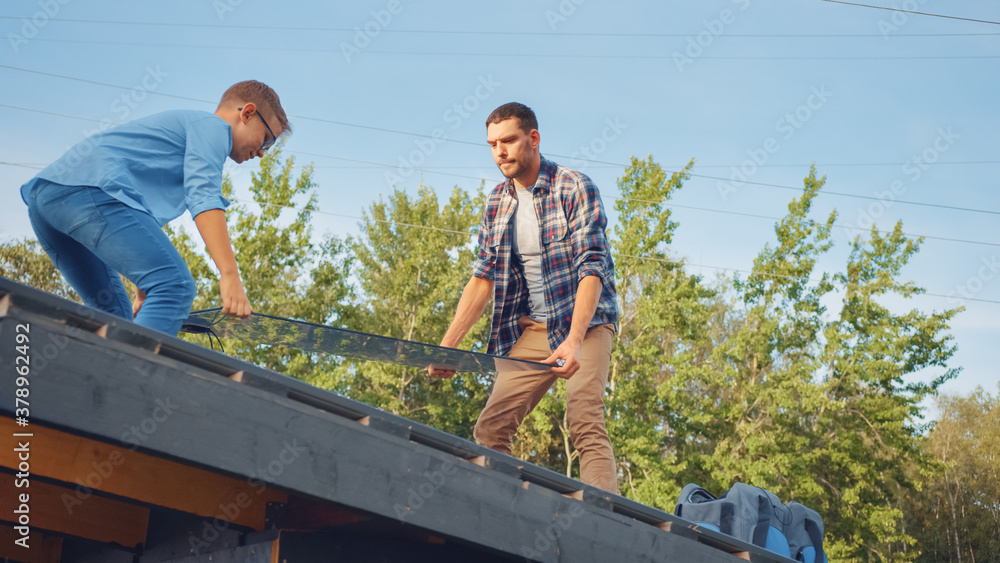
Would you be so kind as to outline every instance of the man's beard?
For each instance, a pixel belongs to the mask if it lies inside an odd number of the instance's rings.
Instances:
[[[519,160],[515,160],[504,164],[513,164],[513,168],[509,172],[505,172],[503,168],[498,165],[498,167],[505,177],[509,179],[515,178],[521,174],[526,171],[527,167],[523,162]]]

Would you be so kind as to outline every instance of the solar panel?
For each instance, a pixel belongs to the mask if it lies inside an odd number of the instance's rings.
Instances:
[[[434,367],[458,372],[495,373],[501,371],[532,371],[547,370],[555,365],[514,359],[359,332],[318,324],[255,313],[246,319],[223,315],[220,308],[192,312],[180,331],[195,334],[208,334],[215,337],[268,345],[282,345],[310,352],[319,352],[347,358],[383,362],[398,365],[421,368]]]

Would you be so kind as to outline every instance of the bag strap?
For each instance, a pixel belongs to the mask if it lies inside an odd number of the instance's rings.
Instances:
[[[752,544],[763,547],[766,546],[768,533],[770,525],[771,503],[767,496],[762,494],[758,494],[758,512],[757,525],[754,527]]]
[[[818,524],[813,520],[807,517],[804,521],[804,526],[811,540],[813,545],[816,549],[816,563],[822,563],[825,554],[823,548],[823,534],[820,530]]]
[[[720,517],[719,528],[720,532],[729,535],[734,535],[734,529],[735,509],[733,503],[727,502],[720,505]]]

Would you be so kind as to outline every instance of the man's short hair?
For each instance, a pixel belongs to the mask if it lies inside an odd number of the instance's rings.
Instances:
[[[491,124],[501,122],[511,118],[517,118],[521,128],[525,133],[529,133],[533,129],[538,129],[538,124],[536,116],[532,109],[523,104],[515,102],[511,102],[500,106],[494,110],[486,120],[487,127]]]
[[[290,132],[291,128],[286,115],[280,103],[279,97],[275,91],[264,83],[254,80],[247,80],[235,84],[228,88],[220,100],[219,107],[229,104],[236,104],[253,103],[257,106],[267,108],[277,119],[281,126],[283,132]]]

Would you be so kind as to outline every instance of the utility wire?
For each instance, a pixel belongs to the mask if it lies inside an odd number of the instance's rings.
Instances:
[[[379,33],[454,35],[540,36],[617,37],[689,37],[691,33],[582,32],[485,31],[402,29],[382,28]],[[231,29],[249,29],[283,31],[316,31],[357,33],[357,28],[330,27],[284,26],[218,24],[163,22],[145,22],[110,20],[96,20],[57,18],[48,18],[48,21],[72,23],[143,26],[206,28]],[[819,38],[883,37],[882,34],[727,34],[728,37],[765,38]],[[992,33],[930,33],[926,34],[914,34],[896,35],[893,37],[973,36],[982,35],[999,35]],[[0,19],[22,20],[27,18],[16,16],[0,16]]]
[[[490,180],[498,183],[499,179],[491,179],[478,176],[465,175],[441,172],[419,168],[360,160],[315,153],[292,151],[298,154],[369,164],[390,168],[419,171],[434,174],[480,180]],[[895,199],[892,203],[897,203],[958,211],[1000,215],[1000,211],[976,208],[971,208]],[[885,201],[883,198],[823,190],[821,194],[831,195],[849,198],[879,201]],[[788,186],[760,182],[744,181],[740,183],[802,192],[802,187]],[[575,158],[583,162],[604,164],[619,168],[627,168],[629,164],[617,163],[579,158]],[[688,173],[691,177],[696,178],[727,181],[732,181],[728,178],[692,173]],[[559,158],[574,159],[574,157],[552,153],[545,153],[550,156]],[[435,138],[430,136],[398,131],[386,130],[409,135],[417,135],[422,137]],[[674,173],[677,171],[663,170],[667,173]]]
[[[889,166],[898,167],[902,166],[899,162],[889,163],[821,163],[777,164],[769,164],[757,165],[758,168],[808,168],[813,165],[820,169],[835,167],[885,167]],[[471,169],[476,170],[485,168],[481,165],[445,165],[429,166],[421,165],[419,170],[454,170]],[[952,165],[969,165],[1000,164],[1000,160],[984,161],[936,161],[933,166]],[[364,166],[350,166],[324,165],[314,166],[318,169],[375,169],[384,168],[385,165],[373,165]],[[712,168],[738,168],[741,164],[705,164],[700,162],[696,165],[699,169]],[[595,169],[621,168],[623,166],[599,164],[587,167]],[[672,170],[682,168],[686,164],[661,165]]]
[[[687,209],[706,212],[779,221],[783,218],[778,217],[709,208],[664,202],[662,204],[670,208]],[[926,240],[934,240],[946,242],[1000,247],[1000,243],[943,237],[903,232],[905,236],[916,238],[920,237]],[[661,204],[657,202],[614,195],[601,195],[602,199],[613,201],[627,201],[650,204]],[[839,224],[835,224],[831,227],[854,231],[869,232],[870,228]],[[370,162],[358,160],[311,153],[302,153],[294,151],[288,151],[293,154],[309,155],[360,162]],[[429,172],[434,174],[481,180],[491,180],[486,178],[440,172]],[[0,162],[0,165],[18,166],[40,170],[45,167],[16,163]],[[423,171],[420,169],[393,165],[383,164],[379,166],[412,171]],[[327,215],[346,218],[359,219],[355,216],[332,213],[323,213]],[[893,231],[876,230],[881,234],[889,234]],[[408,225],[418,228],[430,228],[420,225]],[[455,231],[448,231],[458,234],[469,234],[463,232]],[[306,209],[290,208],[304,211]],[[491,181],[499,183],[498,180]]]
[[[0,107],[4,107],[14,109],[55,116],[73,119],[83,120],[93,122],[100,123],[101,120],[84,117],[70,115],[22,107],[4,104],[0,104]]]
[[[900,163],[811,163],[789,164],[765,164],[756,166],[760,168],[792,168],[803,169],[814,165],[819,169],[823,169],[835,167],[885,167],[889,166],[900,167]],[[485,168],[493,168],[480,165],[448,165],[428,166],[422,165],[418,168],[406,168],[434,174],[481,180],[493,180],[485,177],[441,172],[443,170],[479,170]],[[313,165],[316,170],[375,170],[390,167],[402,167],[361,160],[344,158],[341,160],[360,163],[357,165]],[[1000,164],[1000,160],[992,161],[936,161],[933,166],[991,165]],[[696,167],[703,169],[721,168],[727,169],[736,167],[740,164],[704,164],[699,162]],[[623,165],[611,165],[601,164],[590,166],[586,169],[622,169]],[[335,158],[331,156],[297,151],[287,151],[296,155],[315,156],[321,156],[327,158]],[[0,163],[15,166],[45,166],[40,163]],[[665,171],[683,168],[684,164],[662,165]]]
[[[439,137],[387,128],[369,126],[307,116],[291,115],[296,118],[332,124],[424,138],[440,139],[444,141],[480,147],[482,143]],[[127,87],[108,83],[5,65],[0,65],[0,68],[89,83],[119,89],[130,89]],[[902,200],[896,200],[897,203],[970,212],[1000,215],[1000,211],[996,211],[939,204],[932,204]],[[98,120],[1,104],[0,107],[6,107],[77,119],[99,122]],[[150,91],[149,94],[210,104],[215,102],[202,99]],[[745,181],[740,184],[746,184],[798,191],[802,188],[759,182]],[[851,198],[881,201],[876,197],[842,193],[825,190],[825,194]],[[625,164],[612,162],[575,158],[577,160],[625,168]],[[692,177],[724,181],[732,181],[728,178],[690,173]],[[574,158],[566,155],[552,154],[552,156],[562,158]],[[357,162],[387,166],[393,166],[362,161]]]
[[[673,60],[677,54],[649,55],[626,55],[596,54],[522,53],[472,52],[465,51],[455,52],[385,51],[365,50],[364,55],[418,56],[427,57],[493,57],[516,58],[541,58],[635,60]],[[33,41],[78,44],[98,44],[135,47],[181,48],[248,51],[269,51],[306,52],[338,54],[342,53],[342,49],[323,49],[284,47],[265,45],[250,46],[177,44],[87,40],[73,40],[37,38]],[[839,60],[987,60],[1000,58],[1000,55],[960,55],[956,56],[932,55],[930,56],[700,56],[699,60],[779,60],[800,61]]]
[[[648,60],[673,60],[677,54],[651,55],[552,54],[532,53],[487,53],[465,52],[428,52],[406,51],[365,51],[364,54],[403,56],[430,56],[437,57],[452,56],[537,58],[606,59]],[[807,61],[830,60],[958,60],[981,59],[999,59],[1000,55],[941,56],[933,56],[700,56],[697,60],[768,60]]]
[[[836,167],[864,167],[893,166],[898,167],[903,166],[898,162],[882,163],[865,162],[867,163],[816,163],[794,164],[765,164],[757,165],[758,168],[807,168],[814,164],[819,168]],[[942,165],[970,165],[993,164],[1000,164],[1000,160],[978,160],[976,161],[939,161],[934,163],[935,166]],[[698,168],[732,168],[737,167],[740,165],[726,164],[709,164],[697,163]]]
[[[779,221],[783,218],[778,217],[709,208],[664,202],[663,204],[672,208],[695,210],[699,211]],[[336,156],[295,151],[287,151],[292,154],[327,158],[375,165],[384,168],[394,168],[414,172],[425,172],[420,168],[401,166]],[[906,236],[914,238],[921,237],[927,240],[932,240],[968,244],[1000,247],[1000,243],[943,237],[903,232]],[[428,173],[447,176],[499,183],[499,179],[484,178],[479,176],[465,175],[434,171],[425,171]],[[658,202],[613,195],[602,195],[602,199],[613,201],[629,201],[650,204],[659,204]],[[859,227],[848,225],[834,224],[833,227],[856,231],[869,232],[870,228]],[[334,216],[358,219],[354,216],[334,214],[328,214]],[[31,166],[0,162],[2,164],[35,168]],[[876,231],[882,234],[889,234],[893,231]],[[800,187],[795,190],[801,191]],[[415,226],[419,228],[425,227]]]
[[[720,213],[776,220],[780,218],[745,213],[720,210],[630,198],[610,196],[602,196],[603,199],[612,199],[664,205],[676,208],[685,208]],[[449,233],[472,237],[475,233],[468,231],[457,231],[422,225],[386,220],[379,220],[369,216],[369,220],[408,227]],[[331,216],[366,221],[365,217],[321,211],[316,209],[295,207],[295,206],[266,203],[266,205]],[[1000,244],[977,241],[972,241],[906,233],[902,233],[904,236],[981,245],[1000,246]],[[690,266],[720,270],[753,274],[752,270],[739,269],[697,264],[690,264]],[[651,257],[626,255],[619,256],[670,263],[678,262]],[[971,301],[1000,304],[1000,301],[971,298],[962,298]],[[39,167],[0,161],[0,165],[18,166],[40,169]],[[870,230],[857,227],[838,225],[832,225],[840,228],[865,231]],[[927,293],[922,295],[950,298],[955,296]],[[39,112],[48,114],[81,119],[88,119],[47,112]],[[775,274],[761,274],[770,277],[792,277]],[[231,198],[233,202],[245,202],[239,199]],[[889,234],[891,231],[876,231],[882,234]],[[1,104],[0,107],[16,107]]]
[[[659,202],[634,198],[629,198],[619,195],[601,195],[602,199],[613,201],[623,201],[657,205],[662,204],[671,208],[687,209],[707,212],[771,220],[782,221],[782,217],[777,217],[741,212],[716,209],[665,202]],[[927,240],[933,240],[966,244],[1000,247],[1000,243],[943,237],[904,232],[903,235],[913,238],[923,238]],[[834,224],[832,227],[855,231],[869,232],[870,228],[838,224]],[[390,167],[415,171],[420,170],[415,168],[409,168],[397,165],[384,165]],[[879,234],[888,235],[894,231],[876,230]],[[460,176],[480,180],[489,180],[482,178],[471,176]],[[313,154],[319,156],[330,158],[339,158],[326,155]],[[358,218],[353,216],[337,215],[349,218]],[[453,176],[459,176],[454,174],[445,174]]]
[[[902,9],[870,5],[858,3],[848,2],[840,0],[821,0],[821,1],[840,4],[862,7],[914,14],[935,17],[959,20],[991,24],[1000,25],[1000,22],[967,18],[937,14],[914,11]]]
[[[628,198],[618,195],[601,195],[602,199],[616,201],[626,201],[657,205],[662,204],[672,208],[681,208],[716,213],[779,221],[783,218],[742,212],[722,210],[664,202],[659,202],[634,198]],[[1000,243],[943,237],[903,232],[907,237],[958,243],[1000,247]],[[366,163],[371,162],[314,153],[303,153],[289,150],[293,154],[299,154]],[[856,231],[869,232],[870,228],[838,224],[834,224],[833,227]],[[439,172],[431,172],[436,174],[468,178],[478,180],[489,180],[491,179],[473,176],[443,173]],[[382,164],[386,167],[412,171],[422,171],[421,169],[396,165]],[[880,234],[887,235],[894,231],[876,230]],[[354,216],[331,214],[337,216],[358,219]],[[500,183],[495,178],[493,182]]]
[[[369,221],[461,235],[470,238],[478,235],[472,231],[458,231],[436,227],[399,222],[392,220],[353,216],[344,214],[324,212],[314,209],[265,202],[263,205],[319,214]],[[650,256],[643,256],[616,253],[612,256],[623,258],[630,258],[691,267],[706,268],[726,272],[745,273],[749,275],[758,275],[769,278],[786,279],[794,279],[796,276],[756,272],[752,270],[691,263],[682,260],[674,260]],[[931,297],[950,298],[994,304],[1000,304],[1000,301],[975,298],[958,298],[953,295],[930,293],[925,291],[914,294]],[[247,204],[249,201],[231,197],[230,201]],[[844,288],[859,287],[858,284],[845,284]],[[808,281],[814,283],[821,281],[809,278]],[[262,205],[258,202],[253,201],[257,205]]]
[[[289,117],[329,124],[424,138],[439,139],[446,142],[482,147],[483,143],[448,138],[387,128],[357,124],[315,117],[298,115],[293,114]],[[58,74],[0,64],[0,68],[71,80],[119,89],[129,89],[128,87]],[[980,213],[1000,214],[1000,212],[978,209],[896,200],[900,203],[912,205],[922,205],[964,211]],[[209,104],[216,103],[208,100],[152,91],[148,94]],[[571,159],[623,168],[628,166],[624,164],[577,158],[564,155],[551,154],[555,157]],[[742,183],[747,184],[800,191],[798,187],[748,181]],[[852,198],[860,198],[878,201],[880,198],[827,191],[826,194]],[[725,181],[731,181],[727,178],[691,173],[692,177]],[[375,163],[358,160],[354,162],[373,164],[377,166],[392,166],[381,163]],[[331,156],[314,154],[313,156],[323,156],[345,160],[352,160]],[[989,163],[998,161],[978,161],[976,162]],[[459,175],[451,174],[452,176],[463,177]],[[17,108],[32,111],[25,108]]]
[[[34,74],[75,81],[119,89],[131,90],[133,88],[114,84],[58,74],[0,64],[0,68]],[[207,100],[153,91],[147,91],[146,94],[148,94],[171,98],[204,103],[215,103]]]
[[[327,119],[293,114],[293,118],[337,125],[418,137],[423,138],[439,139],[443,141],[480,147],[483,143],[434,136],[386,128],[363,125]],[[83,82],[118,89],[130,89],[123,86],[63,75],[4,65],[0,65],[0,68]],[[900,204],[923,206],[969,212],[1000,215],[1000,211],[996,211],[939,204],[932,204],[902,200],[895,200]],[[151,91],[148,94],[210,104],[215,103],[208,100]],[[747,180],[740,183],[773,188],[800,191],[801,188]],[[569,156],[550,153],[554,157],[565,158],[625,168],[626,164],[577,158]],[[823,193],[842,197],[882,201],[876,197],[829,191]],[[691,173],[691,177],[723,181],[732,181],[727,178]],[[30,111],[44,112],[0,104],[0,106]],[[380,163],[374,163],[359,160],[355,162],[386,166],[393,166]],[[438,174],[462,177],[461,175],[442,173]],[[324,156],[346,160],[342,158],[316,154],[315,156]],[[78,119],[95,120],[71,116],[64,116]]]
[[[16,163],[6,162],[0,161],[0,165],[19,167],[40,170],[44,169],[44,166],[34,165],[22,163]]]
[[[468,141],[456,140],[440,137],[385,128],[374,127],[309,117],[292,115],[292,117],[341,125],[434,139],[478,146],[483,144]],[[893,203],[992,215],[1000,215],[1000,211],[994,210],[937,204],[897,199]],[[373,165],[410,170],[425,170],[418,168],[410,168],[389,164],[314,153],[295,151],[300,154]],[[4,104],[0,104],[2,107],[63,117],[101,123],[101,120],[63,114]],[[745,184],[800,192],[803,188],[747,180],[740,183]],[[580,158],[552,153],[546,153],[551,156],[626,168],[627,164]],[[847,198],[882,201],[882,198],[824,190],[819,193]],[[486,179],[480,177],[427,170],[426,173],[473,179]],[[692,173],[688,173],[691,177],[730,182],[729,178]],[[189,100],[209,103],[213,102],[191,98],[184,98]],[[11,68],[15,70],[23,70],[1,64],[0,68]],[[101,85],[128,89],[124,87],[101,83]],[[147,93],[179,97],[155,92]],[[73,80],[75,78],[52,75]],[[673,173],[677,171],[665,170],[665,172]]]

